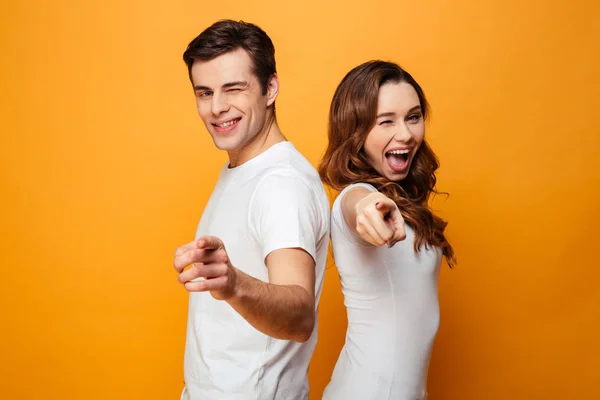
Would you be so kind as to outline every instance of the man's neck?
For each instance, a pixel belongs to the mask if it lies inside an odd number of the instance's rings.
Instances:
[[[247,143],[244,147],[228,152],[229,160],[229,168],[234,168],[241,165],[257,156],[279,142],[286,141],[286,139],[281,132],[274,117],[272,117],[266,123],[262,131],[257,134],[251,142]]]

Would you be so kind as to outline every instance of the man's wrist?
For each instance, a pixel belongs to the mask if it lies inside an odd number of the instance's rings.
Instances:
[[[244,293],[244,282],[245,274],[235,267],[231,267],[229,273],[229,278],[227,278],[231,281],[230,292],[231,293],[227,293],[226,301],[232,306],[242,301]]]

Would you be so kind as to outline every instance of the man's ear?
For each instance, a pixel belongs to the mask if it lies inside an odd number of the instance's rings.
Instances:
[[[278,95],[279,89],[279,85],[278,78],[277,74],[273,74],[269,79],[267,83],[267,94],[266,94],[268,99],[267,106],[271,106],[275,101]]]

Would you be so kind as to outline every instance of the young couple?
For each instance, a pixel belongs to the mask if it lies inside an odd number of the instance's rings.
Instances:
[[[190,294],[182,399],[221,400],[303,400],[308,398],[307,370],[317,339],[317,318],[330,234],[347,310],[348,326],[345,343],[323,398],[335,400],[426,399],[426,379],[432,346],[439,323],[437,283],[442,256],[453,262],[453,250],[444,235],[445,222],[430,211],[427,198],[435,190],[437,159],[424,139],[428,105],[422,90],[413,77],[394,63],[372,60],[353,69],[341,80],[330,107],[328,147],[317,172],[283,135],[276,121],[275,106],[279,86],[272,42],[265,32],[253,24],[225,20],[215,23],[193,40],[184,53],[200,116],[217,147],[228,152],[229,162],[224,166],[198,226],[195,240],[176,249],[174,264],[179,281]],[[341,192],[331,210],[322,182]]]

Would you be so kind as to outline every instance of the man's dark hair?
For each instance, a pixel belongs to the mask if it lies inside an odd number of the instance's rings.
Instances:
[[[208,61],[226,53],[242,48],[249,54],[253,64],[253,72],[257,77],[260,83],[263,95],[267,94],[267,88],[270,77],[276,73],[275,52],[273,44],[270,38],[262,29],[255,25],[241,21],[222,20],[215,23],[206,29],[191,41],[183,55],[183,59],[188,67],[188,71],[191,81],[191,69],[195,60]]]

